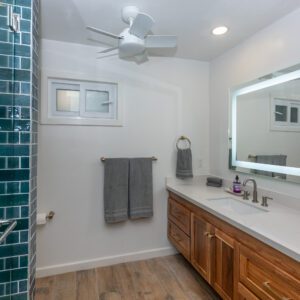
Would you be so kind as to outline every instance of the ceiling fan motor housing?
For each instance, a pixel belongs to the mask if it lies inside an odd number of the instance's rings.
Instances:
[[[139,38],[134,35],[130,35],[128,27],[119,36],[123,38],[119,40],[119,50],[120,56],[124,57],[128,57],[137,55],[143,53],[145,49],[145,40]]]
[[[127,6],[122,9],[122,18],[125,23],[130,24],[132,21],[137,15],[139,13],[139,9],[135,6]]]

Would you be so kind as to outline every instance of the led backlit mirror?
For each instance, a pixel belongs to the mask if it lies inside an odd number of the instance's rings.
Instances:
[[[262,77],[256,80],[231,89],[230,91],[231,101],[229,136],[229,165],[231,169],[242,172],[259,175],[267,176],[271,178],[291,181],[300,183],[300,68],[300,64]]]

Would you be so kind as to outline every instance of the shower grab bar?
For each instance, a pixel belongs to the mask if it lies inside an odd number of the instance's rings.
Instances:
[[[7,9],[7,26],[14,32],[19,32],[20,30],[20,23],[21,19],[20,14],[14,13],[13,9],[13,5],[8,4],[6,3],[0,2],[0,6],[6,7]]]
[[[15,220],[0,220],[0,228],[3,225],[9,225],[0,237],[0,244],[2,244],[10,233],[11,233],[16,226],[17,225],[17,221]]]

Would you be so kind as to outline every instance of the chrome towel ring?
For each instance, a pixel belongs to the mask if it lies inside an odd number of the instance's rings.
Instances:
[[[179,148],[179,142],[182,141],[186,141],[189,145],[190,146],[187,148],[191,148],[191,141],[188,137],[181,135],[183,136],[181,136],[177,139],[176,146],[177,150],[179,150],[182,148]]]

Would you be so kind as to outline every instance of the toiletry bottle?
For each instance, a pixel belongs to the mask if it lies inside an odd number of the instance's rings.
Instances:
[[[233,192],[236,193],[241,193],[241,181],[240,183],[239,178],[237,174],[233,183]]]

